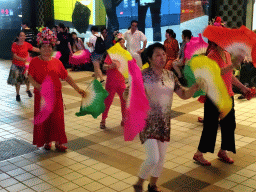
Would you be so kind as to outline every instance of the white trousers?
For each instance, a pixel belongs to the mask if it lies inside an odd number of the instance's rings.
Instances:
[[[150,174],[153,177],[159,177],[162,171],[164,163],[166,152],[169,142],[162,142],[155,139],[147,139],[145,143],[144,144],[146,152],[146,159],[141,166],[140,171],[138,176],[143,179],[147,180]]]

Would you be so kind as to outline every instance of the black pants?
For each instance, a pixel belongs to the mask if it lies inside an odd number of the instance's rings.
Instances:
[[[153,33],[153,40],[156,41],[161,41],[161,18],[160,14],[161,8],[161,0],[155,0],[155,3],[149,3],[144,6],[141,6],[139,2],[138,5],[138,20],[139,22],[138,29],[144,33],[145,35],[145,23],[146,15],[148,7],[150,7],[152,21]]]
[[[60,50],[61,54],[61,56],[59,60],[61,61],[66,69],[71,67],[69,64],[69,57],[70,53],[69,50]]]
[[[198,148],[199,151],[203,153],[209,152],[214,153],[214,150],[216,141],[218,126],[219,116],[219,112],[217,108],[209,98],[207,97],[206,101],[204,105],[204,119],[203,130]],[[233,105],[231,110],[227,116],[221,120],[220,119],[221,133],[221,149],[224,150],[230,151],[234,153],[236,153],[235,144],[235,131],[236,125],[235,118],[234,103],[234,99],[232,96],[232,99]]]

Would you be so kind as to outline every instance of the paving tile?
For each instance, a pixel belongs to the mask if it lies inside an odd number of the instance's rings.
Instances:
[[[97,182],[93,182],[93,183],[88,184],[82,187],[90,191],[94,192],[100,189],[105,188],[105,186]]]
[[[19,181],[21,181],[21,182],[32,178],[36,176],[34,175],[33,175],[27,172],[28,173],[26,173],[13,177]]]
[[[42,191],[46,191],[51,188],[53,187],[53,186],[46,183],[43,183],[30,187],[36,191],[41,192]]]
[[[14,192],[21,191],[29,188],[26,187],[28,186],[26,186],[21,183],[17,183],[19,184],[16,184],[6,188],[6,190],[11,191],[9,192]]]
[[[66,183],[60,186],[58,186],[59,189],[65,192],[73,190],[79,188],[79,186],[73,183],[69,182],[70,183]]]
[[[6,187],[13,185],[18,183],[18,181],[12,178],[10,178],[0,181],[0,186],[5,188]]]
[[[43,183],[44,183],[44,181],[36,177],[29,179],[25,181],[23,181],[24,184],[30,187],[33,186]]]

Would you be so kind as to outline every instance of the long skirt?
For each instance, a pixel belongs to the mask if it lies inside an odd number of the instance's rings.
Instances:
[[[54,109],[52,113],[42,124],[38,125],[34,125],[33,140],[33,144],[38,146],[36,147],[41,147],[46,143],[52,142],[53,141],[58,142],[61,144],[67,143],[67,138],[65,133],[64,116],[64,111],[62,93],[61,91],[56,91],[56,99]],[[40,93],[36,90],[35,89],[35,93],[34,116],[35,116],[39,113],[40,109],[40,102],[41,98]]]
[[[23,66],[17,66],[13,64],[12,63],[9,74],[7,81],[7,84],[11,85],[15,85],[20,84],[20,85],[25,84],[29,82],[27,76],[25,74],[26,70],[26,66],[25,65]]]

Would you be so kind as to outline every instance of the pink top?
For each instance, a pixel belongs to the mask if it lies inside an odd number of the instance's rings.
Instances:
[[[107,81],[112,82],[113,82],[113,86],[117,85],[121,85],[122,89],[123,88],[127,87],[125,85],[125,79],[123,75],[121,73],[117,68],[115,68],[107,70],[106,75],[107,73]],[[104,62],[105,63],[109,65],[113,64],[112,63],[112,61],[109,55],[108,54]]]
[[[224,62],[217,50],[218,49],[211,49],[208,55],[209,58],[212,59],[217,62],[220,68],[224,68],[232,64],[231,59],[231,57],[229,53],[225,51],[225,55],[227,62],[227,63]],[[223,79],[227,88],[228,92],[230,96],[234,96],[234,93],[232,89],[232,81],[233,71],[231,70],[222,75],[222,77]]]

